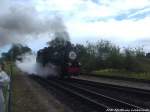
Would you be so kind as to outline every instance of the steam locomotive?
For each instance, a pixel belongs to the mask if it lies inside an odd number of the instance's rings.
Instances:
[[[79,75],[80,71],[80,64],[78,60],[78,54],[76,53],[76,49],[73,44],[72,45],[70,41],[65,41],[58,38],[55,38],[57,39],[53,40],[49,43],[49,47],[45,47],[44,49],[39,50],[37,54],[37,58],[36,61],[42,65],[43,67],[47,66],[50,68],[48,69],[52,69],[52,68],[56,70],[58,74],[57,76],[58,76],[62,78],[69,78],[69,77],[74,75],[75,76]],[[49,66],[50,65],[55,65],[53,66]]]

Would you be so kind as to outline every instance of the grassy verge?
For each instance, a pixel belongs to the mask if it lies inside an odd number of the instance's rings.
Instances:
[[[23,75],[21,71],[19,70],[18,69],[15,65],[16,64],[10,63],[8,63],[5,67],[5,71],[10,75],[11,73],[12,83],[11,100],[11,105],[12,109],[11,107],[12,112],[46,112],[46,110],[41,104],[38,100],[34,93],[35,92],[36,94],[36,90],[33,92],[32,88],[29,82],[28,83],[28,79],[27,76]],[[6,108],[6,112],[8,112],[7,110]],[[37,94],[39,94],[38,91]],[[6,95],[7,97],[7,94]]]
[[[12,75],[10,74],[15,75],[19,72],[19,71],[15,65],[14,63],[7,63],[6,65],[5,63],[5,68],[4,68],[6,73],[9,75]]]
[[[3,88],[3,93],[4,97],[5,101],[4,99],[5,107],[5,112],[9,112],[8,111],[9,106],[8,108],[9,105],[9,100],[10,90],[9,92],[11,85],[10,87],[10,82],[9,84],[5,84]],[[14,63],[6,63],[4,69],[4,70],[9,76],[10,78],[11,76],[12,75],[16,75],[18,71]]]
[[[150,73],[146,72],[148,73],[144,72],[146,73],[142,72],[139,73],[131,72],[123,70],[108,69],[104,69],[104,70],[93,71],[92,73],[96,75],[97,76],[106,76],[110,77],[108,76],[113,77],[113,76],[116,77],[131,78],[135,79],[139,79],[150,80]]]
[[[16,64],[10,63],[9,63],[5,64],[5,66],[4,70],[7,74],[7,76],[8,74],[10,78],[11,74],[14,75],[15,75],[19,72],[15,65]],[[5,85],[3,89],[4,95],[6,98],[7,96],[8,92],[7,94],[8,90],[8,85]]]

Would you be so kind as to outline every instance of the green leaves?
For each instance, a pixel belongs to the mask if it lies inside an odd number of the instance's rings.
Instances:
[[[19,56],[28,52],[31,52],[31,49],[29,47],[21,45],[22,44],[13,44],[9,51],[4,53],[2,53],[2,60],[5,61],[14,61],[18,60],[16,59],[21,60],[21,58]]]
[[[143,59],[148,60],[148,59],[150,56],[144,52],[143,48],[133,48],[135,49],[127,48],[121,49],[121,48],[113,44],[110,41],[102,40],[95,43],[89,43],[88,41],[86,45],[82,45],[78,44],[76,45],[78,53],[79,53],[80,62],[82,63],[82,68],[85,70],[94,71],[92,70],[107,69],[124,69],[128,71],[138,72],[145,71],[146,71],[145,67],[146,68],[147,67],[147,69],[148,71],[150,68],[150,67],[148,68],[147,66],[148,64],[149,61],[143,61]],[[146,65],[146,67],[144,66]]]

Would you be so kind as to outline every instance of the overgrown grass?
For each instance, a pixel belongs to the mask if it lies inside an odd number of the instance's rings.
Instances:
[[[9,76],[10,78],[12,74],[12,76],[13,76],[17,74],[18,71],[14,63],[6,63],[4,69],[4,70]],[[9,98],[9,94],[10,90],[9,92],[10,86],[10,84],[5,84],[3,88],[3,93],[5,101],[4,104],[5,102],[5,112],[8,112],[8,104]]]
[[[124,70],[109,69],[105,69],[103,70],[93,71],[92,73],[96,74],[98,76],[109,76],[113,77],[111,76],[117,77],[130,78],[139,79],[150,80],[150,73],[148,72],[140,72],[134,73],[136,72],[131,72]]]
[[[16,66],[15,63],[7,63],[6,65],[5,63],[5,68],[4,68],[6,73],[9,75],[12,75],[10,74],[15,75],[19,72],[19,71]]]

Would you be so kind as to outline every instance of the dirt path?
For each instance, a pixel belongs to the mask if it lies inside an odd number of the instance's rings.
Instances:
[[[43,88],[37,83],[27,77],[28,76],[22,75],[17,75],[13,77],[13,88],[12,97],[13,95],[12,102],[12,108],[13,112],[71,112],[71,110],[66,107],[57,100]]]

